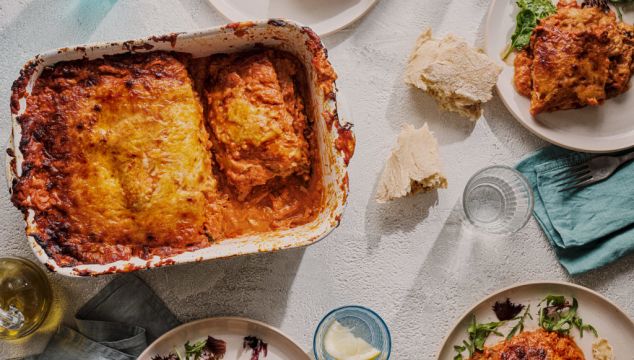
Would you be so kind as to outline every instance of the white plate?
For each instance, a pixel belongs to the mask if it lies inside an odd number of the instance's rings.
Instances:
[[[536,315],[538,308],[538,303],[547,295],[563,295],[569,298],[573,296],[578,299],[579,305],[578,313],[585,323],[592,324],[597,330],[600,337],[607,339],[614,349],[614,359],[634,359],[633,355],[634,323],[623,311],[605,297],[591,290],[578,285],[561,282],[531,282],[515,285],[497,292],[485,298],[463,315],[445,339],[438,356],[438,360],[452,360],[455,354],[453,348],[454,344],[461,344],[466,337],[466,329],[473,313],[479,323],[498,321],[491,308],[496,301],[503,301],[510,298],[513,303],[530,304],[533,320],[527,319],[525,330],[533,330],[538,328]],[[590,332],[585,332],[581,339],[576,329],[571,333],[587,359],[592,359],[592,342],[597,339]],[[488,345],[494,344],[504,339],[493,335],[487,341]],[[514,323],[501,328],[501,333],[506,334]]]
[[[501,60],[501,55],[508,45],[511,35],[515,28],[515,17],[518,11],[514,1],[504,0],[492,0],[487,17],[485,38],[486,54],[504,68],[498,80],[497,85],[498,92],[506,106],[516,119],[528,129],[545,140],[557,145],[574,150],[589,152],[609,152],[625,149],[634,146],[634,119],[632,115],[634,108],[634,88],[615,98],[609,99],[602,106],[540,114],[534,119],[529,112],[529,99],[518,94],[514,88],[513,81],[514,70],[512,64],[512,60],[507,63]],[[634,13],[624,14],[624,19],[630,23],[634,20]]]
[[[247,336],[256,336],[269,345],[267,357],[259,356],[263,360],[310,360],[309,356],[292,340],[285,335],[278,329],[258,321],[235,317],[219,317],[194,321],[180,326],[164,334],[156,340],[139,356],[138,360],[149,360],[156,355],[166,355],[176,348],[183,354],[185,341],[192,343],[204,339],[209,336],[226,341],[227,345],[227,351],[224,360],[249,360],[251,356],[251,349],[243,350],[243,339]]]
[[[366,13],[377,0],[208,0],[216,9],[231,21],[244,21],[256,19],[283,18],[291,19],[307,25],[313,29],[318,35],[323,36],[336,31],[355,21]]]

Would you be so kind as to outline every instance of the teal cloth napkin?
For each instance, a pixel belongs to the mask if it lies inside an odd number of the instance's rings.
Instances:
[[[178,320],[144,281],[134,275],[128,274],[117,277],[107,285],[81,308],[76,315],[77,330],[62,326],[53,337],[42,354],[29,358],[33,360],[135,360],[151,342],[164,333],[180,324]]]
[[[528,180],[532,186],[535,198],[534,215],[553,246],[561,264],[570,274],[574,275],[598,268],[612,262],[628,253],[634,251],[634,162],[627,163],[607,180],[578,190],[559,191],[556,180],[565,169],[579,164],[594,155],[574,152],[553,146],[549,146],[530,155],[519,163],[516,167]]]

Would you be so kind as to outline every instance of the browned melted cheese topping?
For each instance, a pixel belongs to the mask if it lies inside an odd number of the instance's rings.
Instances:
[[[474,354],[469,360],[585,360],[584,355],[572,338],[552,332],[548,332],[542,329],[537,330],[522,332],[509,340],[503,341],[491,347],[485,348],[484,352]]]
[[[245,56],[240,54],[213,57],[209,66],[210,86],[207,92],[208,110],[208,122],[213,133],[214,155],[218,165],[219,192],[212,218],[215,235],[222,238],[295,226],[313,220],[321,208],[323,191],[315,135],[305,114],[302,92],[305,88],[304,70],[296,60],[283,53],[267,51]]]
[[[209,122],[213,131],[216,146],[215,157],[222,171],[236,190],[240,199],[244,199],[254,187],[265,184],[275,177],[285,178],[293,174],[303,175],[309,173],[310,165],[308,144],[304,136],[307,124],[303,103],[293,81],[298,72],[297,65],[290,59],[277,57],[270,51],[243,58],[234,55],[226,59],[215,59],[210,66],[212,89],[208,92]]]
[[[215,68],[212,77],[214,86],[207,96],[210,102],[217,96],[221,104],[217,109],[210,103],[207,119],[203,105],[187,67],[188,59],[185,55],[159,52],[124,55],[97,60],[59,63],[44,70],[27,99],[26,112],[18,118],[23,131],[20,149],[24,156],[21,178],[14,186],[13,201],[21,210],[33,209],[36,228],[26,229],[62,267],[84,263],[107,263],[136,256],[148,258],[154,255],[165,256],[204,247],[226,238],[300,225],[312,221],[321,208],[323,193],[317,148],[311,124],[306,118],[300,86],[305,86],[305,73],[297,61],[288,55],[268,51],[243,58],[238,54],[224,59],[226,68]],[[233,82],[234,74],[240,74],[238,83]],[[198,77],[210,74],[193,72]]]
[[[634,28],[630,25],[617,21],[614,11],[605,12],[596,7],[581,7],[576,0],[559,0],[557,13],[539,21],[532,34],[529,46],[518,54],[515,60],[515,85],[518,92],[531,99],[531,114],[599,105],[608,98],[616,96],[628,90],[633,67],[634,43]]]

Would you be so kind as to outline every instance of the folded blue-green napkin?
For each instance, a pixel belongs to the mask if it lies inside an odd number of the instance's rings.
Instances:
[[[578,153],[550,145],[530,155],[519,163],[516,167],[528,180],[532,186],[535,198],[534,215],[553,246],[561,264],[570,274],[575,275],[606,265],[634,250],[634,162],[626,164],[605,181],[577,190],[559,191],[557,179],[562,176],[562,171],[591,158],[592,154]]]
[[[29,358],[35,360],[135,360],[151,342],[164,333],[180,324],[177,319],[145,282],[133,275],[128,274],[117,277],[112,281],[82,307],[76,315],[77,330],[62,326],[53,337],[42,354]]]

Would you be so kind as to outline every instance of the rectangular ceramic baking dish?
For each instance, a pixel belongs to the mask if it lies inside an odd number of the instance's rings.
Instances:
[[[327,52],[317,35],[310,29],[289,21],[275,20],[236,23],[194,32],[170,34],[129,41],[105,43],[58,49],[38,55],[25,64],[12,88],[11,107],[13,129],[7,153],[7,177],[10,189],[21,174],[22,156],[18,147],[21,137],[21,129],[17,119],[24,111],[25,99],[43,68],[59,62],[84,58],[92,59],[130,52],[145,52],[158,50],[184,52],[196,57],[240,51],[260,46],[272,47],[292,53],[303,63],[307,71],[310,100],[313,104],[311,116],[314,120],[323,171],[325,195],[325,207],[313,222],[295,228],[224,240],[202,249],[162,258],[158,256],[148,260],[139,258],[105,264],[86,264],[69,267],[61,267],[49,256],[31,234],[35,228],[32,210],[27,209],[25,219],[28,242],[38,259],[52,271],[68,276],[87,276],[132,271],[175,264],[194,262],[261,252],[268,252],[310,245],[323,238],[338,226],[347,200],[348,188],[347,166],[354,149],[354,138],[348,122],[339,119],[337,111],[336,88],[334,80],[325,80],[323,70],[329,68],[327,61]]]

